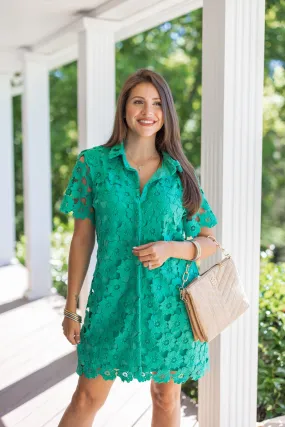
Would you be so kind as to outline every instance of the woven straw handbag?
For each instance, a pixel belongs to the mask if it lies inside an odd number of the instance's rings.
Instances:
[[[214,241],[225,254],[225,258],[220,262],[214,265],[201,275],[197,276],[194,280],[184,287],[186,280],[187,282],[189,263],[186,265],[186,269],[183,275],[183,283],[180,288],[180,297],[185,303],[190,323],[192,328],[195,341],[209,342],[219,334],[248,309],[250,305],[241,282],[239,274],[232,258],[216,240],[214,236],[206,236]]]

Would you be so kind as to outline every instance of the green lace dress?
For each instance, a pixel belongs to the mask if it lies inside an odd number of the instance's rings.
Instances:
[[[184,304],[180,297],[178,288],[181,284],[187,260],[171,257],[160,267],[149,270],[132,252],[132,247],[159,240],[170,241],[180,241],[197,236],[203,226],[212,227],[217,224],[217,220],[209,205],[201,186],[202,202],[200,209],[191,219],[187,219],[185,209],[182,205],[182,197],[183,189],[179,174],[182,170],[181,164],[164,151],[161,165],[146,184],[140,194],[138,171],[128,164],[125,152],[124,141],[110,148],[103,145],[80,151],[60,207],[61,212],[67,213],[72,211],[75,218],[89,218],[95,226],[98,245],[97,260],[80,335],[80,342],[77,346],[78,363],[76,372],[89,378],[93,378],[100,374],[105,379],[113,379],[119,376],[121,380],[129,382],[136,378],[139,382],[151,379],[161,383],[173,379],[175,383],[182,383],[191,377],[194,381],[201,378],[210,367],[208,343],[193,340],[193,335]],[[199,274],[196,263],[192,261],[189,272],[188,284]]]

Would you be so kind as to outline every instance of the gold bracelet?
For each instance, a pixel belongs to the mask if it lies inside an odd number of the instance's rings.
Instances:
[[[79,314],[68,312],[69,311],[64,311],[64,314],[79,320],[81,319],[81,316],[77,315]]]
[[[81,316],[76,313],[70,311],[66,309],[64,309],[64,314],[68,314],[68,315],[78,319],[81,319]]]
[[[65,314],[65,317],[69,318],[79,323],[81,323],[81,318],[71,316],[70,314]]]
[[[192,239],[191,242],[195,245],[196,249],[196,254],[195,258],[192,259],[192,261],[196,261],[196,260],[200,259],[201,255],[201,245],[196,240]]]
[[[79,315],[70,313],[69,312],[65,312],[64,314],[79,320],[81,317]]]
[[[65,308],[64,311],[66,313],[67,313],[78,316],[79,315],[75,312],[73,312]]]
[[[79,320],[70,316],[70,315],[65,314],[65,317],[70,318],[70,319],[75,321],[79,323],[81,323],[81,320]]]
[[[66,309],[64,309],[64,315],[69,318],[73,320],[78,321],[80,324],[82,321],[82,317],[76,313],[70,311]]]

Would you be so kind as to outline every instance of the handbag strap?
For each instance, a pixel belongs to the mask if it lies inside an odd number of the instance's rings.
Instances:
[[[188,280],[189,272],[189,268],[191,264],[194,261],[190,260],[191,261],[186,264],[186,268],[183,274],[182,279],[182,286],[179,286],[180,296],[181,299],[183,299],[182,289],[184,288],[184,285],[187,280]],[[207,236],[204,236],[212,240],[222,251],[226,257],[230,257],[230,254],[226,252],[225,248],[223,248],[221,244],[217,241],[215,237],[211,235]],[[187,277],[184,276],[188,275],[187,276]]]
[[[216,238],[214,236],[210,235],[208,236],[206,236],[206,237],[211,239],[222,251],[225,255],[226,256],[230,256],[230,254],[226,252],[225,248],[223,248],[219,242],[217,242]]]

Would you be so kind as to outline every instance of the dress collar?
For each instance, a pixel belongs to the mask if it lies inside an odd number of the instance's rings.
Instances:
[[[177,170],[182,173],[183,169],[179,161],[171,157],[168,152],[164,151],[162,151],[163,156],[163,160],[162,165],[163,166],[167,165],[169,168],[171,173],[173,173]],[[126,160],[124,141],[123,139],[122,141],[110,148],[109,154],[109,158],[112,159],[120,155],[122,155]]]

